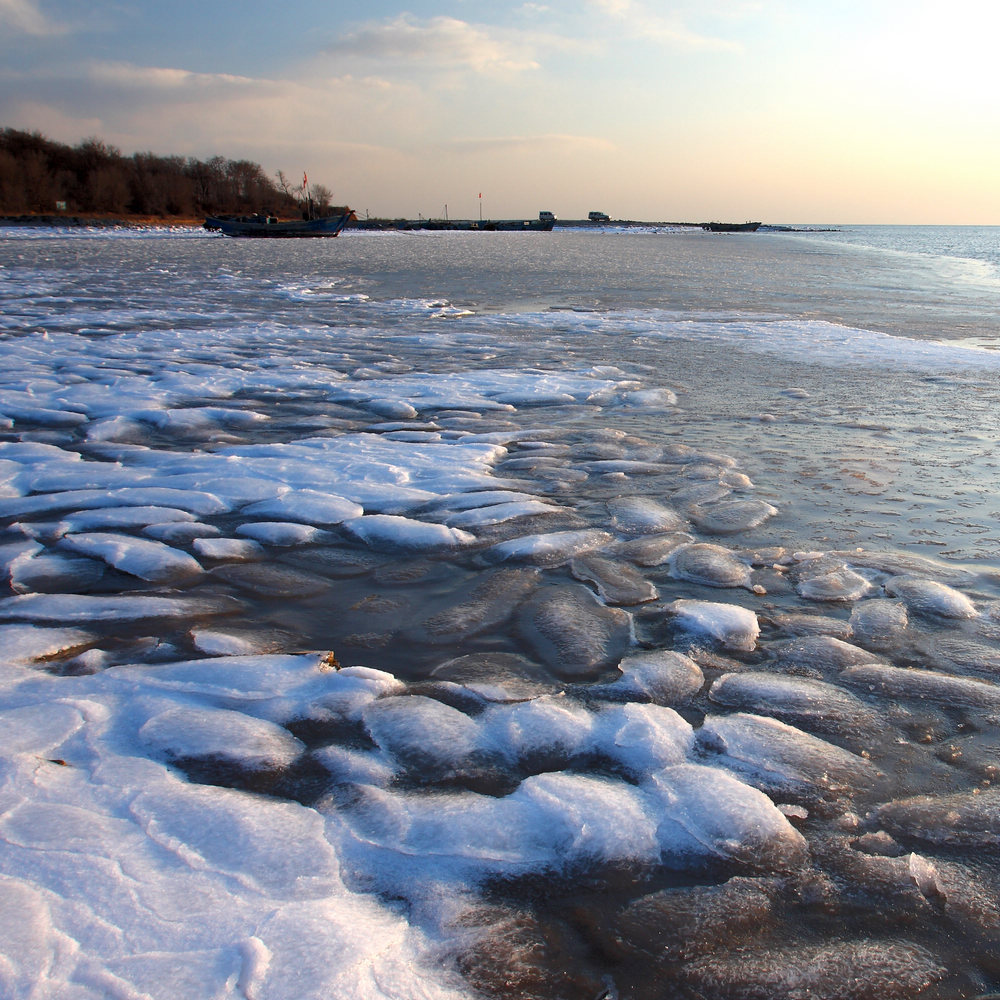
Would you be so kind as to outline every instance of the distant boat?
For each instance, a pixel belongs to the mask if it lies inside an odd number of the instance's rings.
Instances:
[[[342,215],[316,219],[279,222],[275,218],[261,215],[244,216],[239,218],[230,218],[208,217],[203,224],[205,229],[216,231],[230,237],[285,238],[336,237],[350,221],[357,217],[350,211]]]
[[[753,232],[757,230],[762,223],[759,222],[731,223],[711,222],[702,224],[701,228],[706,231],[721,233],[742,232]]]

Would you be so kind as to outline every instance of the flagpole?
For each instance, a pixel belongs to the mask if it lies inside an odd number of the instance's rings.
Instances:
[[[480,222],[484,221],[483,220],[482,205],[482,194],[480,191],[479,196],[479,210]]]

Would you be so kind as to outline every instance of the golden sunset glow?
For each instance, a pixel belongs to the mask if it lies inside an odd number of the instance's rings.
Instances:
[[[94,134],[128,152],[253,158],[270,171],[308,169],[342,199],[380,216],[478,212],[479,191],[490,215],[527,215],[545,206],[563,217],[578,217],[597,205],[619,219],[680,220],[746,215],[773,221],[1000,223],[1000,134],[994,126],[1000,86],[993,64],[1000,9],[977,2],[836,2],[645,0],[492,4],[476,0],[350,5],[294,0],[280,9],[257,1],[240,6],[240,31],[233,32],[231,5],[180,3],[166,16],[160,5],[76,5],[67,0],[0,0],[0,42],[4,56],[0,124],[74,143]]]

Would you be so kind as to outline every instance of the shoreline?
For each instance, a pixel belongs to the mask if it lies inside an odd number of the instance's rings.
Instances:
[[[38,214],[0,215],[0,226],[7,226],[31,228],[151,228],[175,226],[202,227],[205,218],[188,217],[124,216],[119,214],[111,215],[85,213],[72,215],[54,214]]]
[[[51,229],[112,228],[142,229],[169,228],[203,228],[205,217],[177,216],[161,217],[155,216],[87,213],[73,215],[45,214],[0,215],[0,227]],[[585,220],[557,219],[552,229],[663,228],[701,230],[705,224],[699,222],[611,220],[604,222]],[[466,231],[466,227],[453,222],[450,226],[434,225],[435,220],[370,219],[352,223],[344,228],[375,232],[420,229],[452,228]],[[831,229],[782,225],[762,223],[760,231],[790,233],[836,231]],[[490,231],[487,225],[468,225],[468,231]]]

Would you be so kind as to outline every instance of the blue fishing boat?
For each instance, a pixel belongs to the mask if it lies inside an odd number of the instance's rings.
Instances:
[[[285,238],[336,237],[350,221],[357,218],[352,210],[343,215],[282,222],[271,216],[259,215],[244,216],[236,218],[209,217],[205,219],[204,228],[232,237]]]
[[[745,232],[755,232],[762,223],[749,221],[744,223],[733,223],[711,222],[702,224],[702,229],[706,231],[720,233]]]

